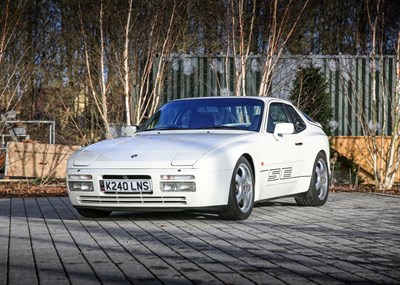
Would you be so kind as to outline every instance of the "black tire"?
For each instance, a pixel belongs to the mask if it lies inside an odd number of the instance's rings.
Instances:
[[[77,208],[78,213],[82,216],[88,218],[103,218],[108,217],[111,213],[111,211],[107,211],[94,209],[82,208]]]
[[[329,191],[329,174],[327,161],[326,157],[324,153],[320,152],[317,156],[314,163],[313,170],[310,183],[310,187],[303,197],[296,197],[295,199],[298,205],[303,206],[321,206],[325,204],[327,200]]]
[[[229,194],[227,207],[219,213],[219,216],[224,219],[231,220],[242,220],[247,219],[250,215],[252,211],[254,204],[254,177],[252,169],[250,164],[245,157],[241,157],[238,161],[234,169],[231,181]]]

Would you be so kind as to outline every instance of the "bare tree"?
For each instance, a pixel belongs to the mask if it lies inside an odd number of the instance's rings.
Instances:
[[[391,92],[388,88],[384,70],[384,63],[382,53],[383,49],[382,40],[383,35],[382,32],[384,20],[384,15],[382,12],[383,4],[383,0],[378,0],[376,4],[376,11],[375,16],[370,12],[368,0],[367,2],[368,22],[370,27],[372,40],[369,60],[371,67],[371,77],[372,81],[371,98],[371,119],[368,128],[364,127],[367,142],[366,144],[373,169],[374,174],[375,187],[379,190],[389,190],[393,185],[395,176],[399,168],[399,163],[398,159],[400,150],[398,141],[399,137],[399,123],[400,115],[396,110],[398,107],[388,113],[386,107],[390,99],[387,92]],[[388,116],[381,117],[382,122],[379,122],[377,111],[380,106],[383,113],[388,115],[392,117],[392,132],[390,137],[386,137],[385,129],[388,122]],[[397,88],[394,93],[394,100],[395,104],[399,104],[399,96]],[[378,79],[382,87],[379,94],[376,88]],[[366,116],[365,115],[360,118],[363,118],[362,125],[367,126]],[[377,129],[380,124],[382,131],[378,136]],[[397,48],[397,65],[398,63],[399,50]],[[399,79],[397,73],[396,86]],[[377,54],[377,49],[380,53],[379,57]],[[379,79],[377,76],[379,66]]]
[[[258,94],[261,96],[267,96],[269,92],[272,82],[272,77],[277,65],[285,50],[287,44],[289,40],[294,33],[298,25],[302,15],[310,0],[303,1],[299,9],[295,6],[294,1],[289,1],[284,6],[282,11],[278,4],[279,0],[272,0],[270,6],[270,13],[268,26],[267,45],[265,49],[265,59],[263,67],[261,82]]]
[[[131,102],[130,98],[131,92],[130,84],[131,78],[130,74],[129,55],[129,49],[130,37],[129,33],[131,29],[131,24],[130,26],[131,21],[132,13],[133,0],[129,0],[129,5],[126,24],[125,29],[125,42],[123,54],[124,69],[124,80],[123,78],[124,91],[125,101],[124,99],[125,107],[126,121],[126,125],[131,125],[131,113],[130,106]]]
[[[85,28],[83,11],[79,9],[79,16],[81,27],[81,32],[83,43],[84,57],[85,61],[87,86],[104,125],[103,131],[106,138],[111,138],[110,128],[110,124],[108,116],[107,96],[108,94],[110,84],[108,70],[106,70],[106,64],[107,60],[106,55],[105,33],[103,24],[104,18],[104,7],[103,0],[100,0],[100,7],[98,12],[99,20],[99,25],[100,41],[98,49],[100,50],[98,59],[99,69],[97,73],[98,79],[95,78],[96,72],[96,65],[93,61],[93,54],[90,53],[88,38]]]
[[[135,124],[140,124],[145,118],[153,113],[159,105],[163,90],[166,68],[169,63],[169,56],[175,45],[177,38],[177,31],[176,15],[178,6],[174,0],[171,7],[168,2],[162,2],[161,7],[155,10],[150,22],[152,23],[148,32],[148,40],[146,49],[139,52],[145,55],[136,57],[140,62],[136,63],[136,67],[145,66],[141,69],[136,69],[134,78],[136,86],[139,86],[138,90],[133,95],[133,116]],[[154,70],[156,71],[154,75]]]
[[[18,29],[20,26],[27,2],[23,1],[14,2],[7,0],[0,8],[0,81],[0,93],[1,107],[2,111],[8,111],[14,109],[17,105],[19,101],[19,97],[25,88],[26,85],[32,75],[32,71],[28,67],[29,62],[26,63],[28,52],[31,48],[30,43],[19,43],[19,49],[14,52],[11,50],[17,46],[16,40]]]
[[[251,1],[250,19],[248,24],[245,18],[247,14],[245,8],[248,2],[244,0],[234,1],[235,0],[230,0],[227,6],[228,24],[228,41],[227,50],[229,55],[229,50],[232,50],[236,65],[235,72],[235,87],[234,94],[246,96],[246,77],[248,62],[250,58],[251,45],[254,34],[254,24],[256,16],[256,0]],[[228,61],[229,57],[227,56],[226,60]],[[228,82],[226,85],[229,86]]]
[[[375,7],[369,6],[369,1],[366,1],[368,17],[368,23],[371,34],[371,44],[368,62],[370,69],[371,86],[370,91],[370,112],[366,111],[365,100],[365,95],[356,87],[361,84],[355,81],[351,71],[355,68],[350,66],[348,72],[343,73],[352,83],[352,87],[353,99],[349,94],[345,93],[348,99],[349,104],[357,119],[360,124],[366,149],[364,151],[361,145],[356,147],[362,152],[367,163],[371,167],[376,190],[384,191],[392,188],[397,174],[400,168],[400,146],[399,141],[400,101],[400,32],[397,37],[396,64],[395,86],[389,86],[384,58],[382,53],[383,49],[383,33],[384,25],[383,0],[378,0]],[[395,106],[390,109],[391,105]],[[379,90],[376,86],[380,86]]]

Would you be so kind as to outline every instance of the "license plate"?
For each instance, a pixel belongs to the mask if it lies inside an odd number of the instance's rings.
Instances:
[[[152,187],[151,180],[147,179],[140,179],[136,180],[101,180],[100,183],[100,189],[106,193],[143,193],[143,192],[147,193],[152,192]]]

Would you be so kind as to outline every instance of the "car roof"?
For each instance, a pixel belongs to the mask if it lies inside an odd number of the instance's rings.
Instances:
[[[192,100],[201,100],[210,99],[214,100],[219,99],[229,99],[233,100],[250,99],[256,99],[261,100],[265,102],[276,101],[288,103],[290,103],[289,101],[282,99],[273,97],[259,96],[211,96],[209,97],[198,97],[186,98],[171,100],[173,101]]]

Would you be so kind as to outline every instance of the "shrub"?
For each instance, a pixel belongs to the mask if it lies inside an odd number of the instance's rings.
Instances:
[[[297,72],[293,87],[290,93],[289,98],[290,101],[301,110],[307,114],[322,125],[323,129],[328,136],[332,134],[332,131],[330,126],[330,122],[332,118],[332,111],[330,95],[328,91],[328,83],[321,69],[310,65],[309,67],[301,68]]]

